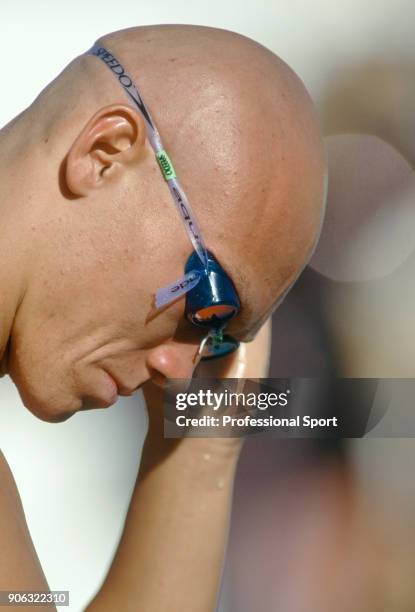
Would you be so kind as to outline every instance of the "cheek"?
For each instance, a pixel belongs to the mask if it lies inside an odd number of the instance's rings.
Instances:
[[[146,313],[150,310],[151,297],[143,286],[138,281],[138,272],[127,265],[120,267],[119,263],[114,264],[90,265],[85,261],[82,268],[49,269],[47,273],[37,277],[25,297],[22,317],[27,327],[35,327],[45,336],[50,335],[61,343],[60,350],[65,349],[67,343],[75,339],[80,340],[98,332],[103,335],[102,340],[123,336],[136,338],[138,333],[144,326]]]
[[[150,293],[152,277],[147,265],[148,283],[143,282],[142,268],[145,264],[140,259],[143,249],[138,246],[144,242],[135,231],[134,242],[129,237],[131,230],[126,219],[117,219],[117,210],[114,206],[113,219],[106,219],[105,207],[97,214],[98,203],[91,202],[89,211],[86,203],[83,210],[75,212],[75,207],[69,215],[71,218],[77,216],[76,220],[69,220],[64,229],[54,226],[55,235],[47,234],[31,274],[30,289],[31,302],[43,310],[42,318],[54,314],[67,319],[71,316],[85,320],[89,318],[93,321],[97,317],[110,319],[112,311],[114,319],[127,318],[131,312],[137,317],[137,306],[141,304],[145,293]],[[150,294],[146,305],[150,307]]]

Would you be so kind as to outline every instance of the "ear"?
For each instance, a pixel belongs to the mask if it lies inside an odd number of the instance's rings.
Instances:
[[[120,177],[130,163],[139,159],[145,153],[146,130],[144,120],[140,113],[128,105],[114,104],[101,109],[89,120],[73,143],[67,156],[65,174],[67,186],[73,194],[81,196],[87,195],[93,190],[99,188]]]

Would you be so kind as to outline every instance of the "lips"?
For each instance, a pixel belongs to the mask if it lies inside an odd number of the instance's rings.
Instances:
[[[118,393],[118,388],[114,379],[106,371],[102,370],[100,372],[100,378],[89,391],[82,394],[82,403],[81,410],[87,410],[101,408],[106,408],[112,406],[117,401]]]
[[[138,389],[140,385],[134,384],[136,385],[131,385],[122,381],[117,377],[111,373],[104,369],[104,371],[110,380],[111,380],[115,387],[117,391],[117,395],[127,397],[133,395]]]

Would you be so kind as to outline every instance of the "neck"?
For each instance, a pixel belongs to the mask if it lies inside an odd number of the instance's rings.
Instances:
[[[0,377],[8,372],[8,351],[14,322],[25,291],[24,266],[25,252],[22,228],[23,226],[20,202],[25,199],[24,188],[24,174],[26,170],[27,159],[27,150],[21,146],[24,141],[24,124],[22,114],[0,130],[0,213],[1,217],[0,232]],[[26,160],[23,168],[24,156]],[[20,154],[25,150],[25,155]]]

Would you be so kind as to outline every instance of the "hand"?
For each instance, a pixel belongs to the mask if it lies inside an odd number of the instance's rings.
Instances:
[[[195,377],[204,378],[261,378],[266,377],[268,373],[271,348],[271,321],[269,318],[259,331],[254,340],[248,343],[242,343],[236,352],[220,359],[202,362],[197,367],[194,374]],[[165,454],[175,448],[180,440],[174,439],[164,439],[164,390],[149,380],[143,387],[143,391],[148,410],[149,428],[146,444],[146,453],[150,446],[154,448],[152,453],[157,452]],[[234,447],[240,450],[242,440],[237,438],[205,438],[205,443],[213,446]]]

